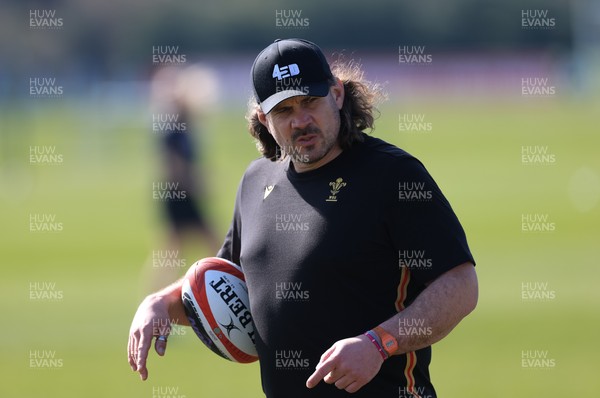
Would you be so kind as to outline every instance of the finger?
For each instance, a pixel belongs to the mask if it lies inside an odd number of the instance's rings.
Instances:
[[[334,351],[336,349],[332,346],[326,351],[322,355],[320,358],[320,363],[316,366],[319,367],[319,365],[327,360]]]
[[[343,376],[338,379],[335,383],[335,385],[338,389],[343,390],[347,388],[349,386],[354,383],[355,380],[352,377],[348,376]]]
[[[128,350],[128,362],[133,371],[137,369],[134,352],[133,345],[132,337],[130,334],[128,341],[127,352]]]
[[[324,376],[323,381],[329,384],[333,384],[339,380],[342,376],[335,371],[338,369],[335,369],[333,370]]]
[[[144,367],[143,369],[139,370],[141,380],[144,381],[148,378],[148,372],[147,368]]]
[[[344,389],[349,393],[354,393],[358,391],[364,384],[363,384],[359,382],[355,381],[351,383]]]
[[[164,356],[166,349],[167,343],[167,339],[168,335],[161,335],[156,338],[155,343],[155,350],[159,356]]]
[[[141,339],[138,343],[138,346],[136,351],[137,355],[136,363],[137,367],[137,370],[142,378],[142,380],[146,380],[147,376],[146,362],[150,346],[152,341],[152,336],[142,331]]]
[[[139,338],[135,335],[137,334],[132,334],[130,338],[131,338],[130,355],[134,363],[135,369],[137,372],[138,349],[138,344]]]
[[[326,362],[320,362],[317,366],[315,371],[307,380],[306,385],[308,388],[312,388],[317,385],[320,381],[334,369],[335,365],[332,361],[327,360]]]

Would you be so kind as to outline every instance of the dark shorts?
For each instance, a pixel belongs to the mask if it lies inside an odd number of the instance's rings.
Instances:
[[[180,230],[192,227],[199,227],[201,228],[205,226],[204,218],[200,209],[193,199],[188,196],[187,198],[179,200],[169,200],[165,201],[165,210],[168,221],[176,230]]]

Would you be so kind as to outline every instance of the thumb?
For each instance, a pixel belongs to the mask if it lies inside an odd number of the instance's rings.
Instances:
[[[166,350],[168,334],[166,335],[157,336],[157,337],[155,341],[155,350],[159,356],[164,356]]]

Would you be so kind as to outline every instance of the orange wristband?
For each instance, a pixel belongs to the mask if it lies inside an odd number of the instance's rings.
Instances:
[[[378,336],[382,343],[381,345],[382,347],[388,355],[388,356],[392,356],[398,349],[398,343],[395,337],[388,333],[382,328],[379,326],[372,330]]]

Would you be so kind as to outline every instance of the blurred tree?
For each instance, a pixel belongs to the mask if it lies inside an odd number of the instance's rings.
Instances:
[[[569,0],[505,0],[454,0],[442,3],[432,0],[414,2],[391,0],[375,0],[353,3],[337,0],[327,2],[311,3],[288,0],[269,0],[257,3],[235,0],[224,3],[218,0],[205,0],[201,3],[189,0],[174,1],[164,0],[149,2],[142,0],[115,1],[75,0],[31,1],[5,0],[0,5],[0,44],[3,56],[0,65],[9,74],[30,69],[40,65],[56,74],[70,70],[75,62],[93,75],[102,75],[106,78],[148,65],[154,45],[179,45],[186,54],[206,54],[256,51],[275,38],[299,36],[314,40],[324,47],[357,50],[388,50],[402,43],[423,44],[436,51],[453,50],[473,51],[503,49],[520,50],[533,48],[564,52],[570,50],[572,38]],[[30,30],[27,18],[31,9],[56,10],[57,15],[64,18],[64,28],[57,31]],[[521,27],[521,12],[525,9],[548,10],[558,21],[553,29],[526,30]],[[300,11],[303,18],[308,18],[308,26],[295,29],[276,26],[276,12],[282,10]]]

